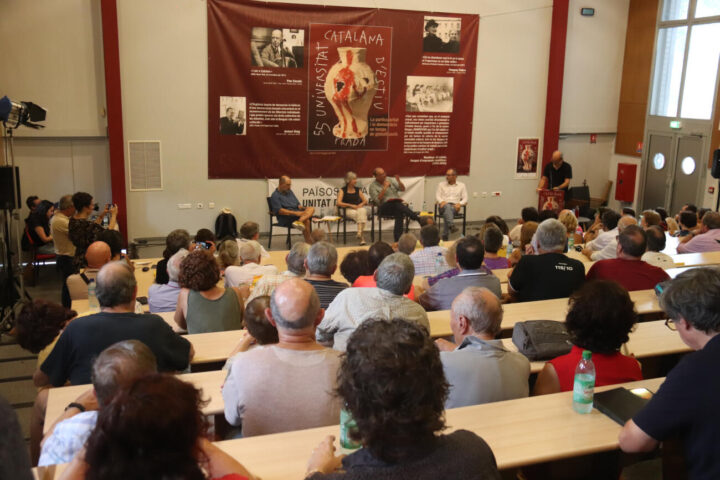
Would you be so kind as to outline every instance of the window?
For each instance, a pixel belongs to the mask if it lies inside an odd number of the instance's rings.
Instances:
[[[716,16],[720,15],[720,0],[697,0],[696,10],[694,16],[697,18]]]
[[[681,168],[684,174],[687,175],[691,175],[695,170],[696,163],[694,159],[691,157],[686,157],[682,160],[681,164]]]
[[[661,170],[664,168],[665,164],[665,158],[663,154],[661,153],[656,153],[653,158],[653,167],[657,170]]]
[[[677,116],[687,30],[686,25],[681,27],[661,28],[658,33],[655,64],[655,71],[653,77],[653,84],[651,104],[651,115],[670,117]]]
[[[687,18],[688,14],[689,0],[666,0],[663,5],[661,20],[664,21],[683,20]]]
[[[716,79],[718,67],[718,57],[720,53],[720,22],[693,26],[690,33],[690,46],[688,56],[682,100],[681,118],[710,119],[712,115],[713,100],[715,93]]]

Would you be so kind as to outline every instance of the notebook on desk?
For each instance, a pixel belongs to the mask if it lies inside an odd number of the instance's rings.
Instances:
[[[642,388],[629,390],[622,387],[594,394],[594,406],[601,412],[622,426],[637,413],[647,404],[653,393],[646,389]]]

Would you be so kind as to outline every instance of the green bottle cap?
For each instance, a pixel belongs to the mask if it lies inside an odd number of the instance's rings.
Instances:
[[[582,354],[582,358],[588,360],[590,360],[592,355],[592,352],[589,350],[583,350]]]

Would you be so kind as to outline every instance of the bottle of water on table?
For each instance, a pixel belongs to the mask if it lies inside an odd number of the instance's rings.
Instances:
[[[96,294],[96,286],[94,278],[88,285],[88,303],[89,311],[94,312],[99,312],[100,308],[99,307],[99,303]]]
[[[594,365],[591,359],[592,352],[588,350],[584,350],[582,354],[582,358],[579,362],[576,368],[574,380],[573,395],[573,408],[576,412],[585,414],[591,412],[593,407],[593,399],[596,374]]]

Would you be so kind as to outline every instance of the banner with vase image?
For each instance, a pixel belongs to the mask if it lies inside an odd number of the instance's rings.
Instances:
[[[462,174],[469,174],[479,17],[475,15],[234,0],[208,0],[208,178],[275,178],[285,174],[293,178],[342,177],[348,169],[368,177],[376,166],[404,176],[443,175],[450,166]]]

